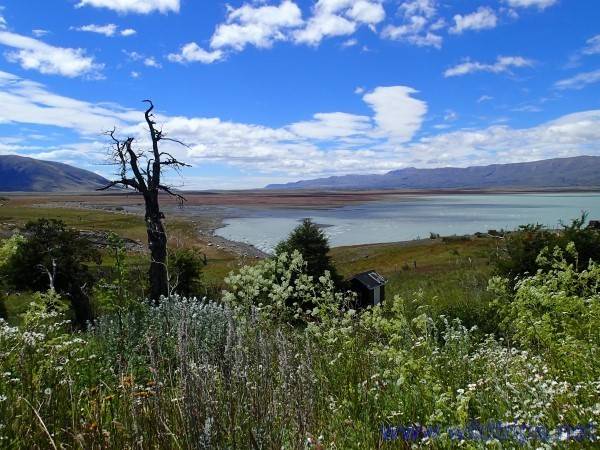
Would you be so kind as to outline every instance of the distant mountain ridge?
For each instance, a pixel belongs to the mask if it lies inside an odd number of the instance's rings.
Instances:
[[[461,168],[451,167],[428,169],[408,168],[396,170],[380,175],[349,175],[307,180],[283,184],[269,184],[265,189],[344,189],[353,190],[392,189],[474,189],[497,188],[549,188],[600,187],[600,156],[579,156],[520,163],[499,164]]]
[[[92,172],[62,163],[41,160],[14,155],[0,155],[0,192],[74,192],[91,191],[104,186],[110,183],[105,178]]]

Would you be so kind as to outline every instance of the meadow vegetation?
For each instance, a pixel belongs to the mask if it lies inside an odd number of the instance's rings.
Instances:
[[[375,268],[389,279],[385,304],[356,311],[353,294],[341,288],[328,270],[311,271],[301,248],[282,248],[274,257],[244,265],[223,278],[220,291],[207,291],[196,275],[212,266],[192,251],[181,255],[173,265],[179,272],[172,294],[154,307],[142,297],[126,251],[116,234],[110,247],[103,252],[103,267],[90,293],[96,320],[85,330],[74,329],[68,299],[55,288],[30,294],[30,301],[18,317],[0,321],[0,446],[10,448],[357,448],[515,448],[596,447],[594,437],[600,416],[600,301],[600,254],[592,250],[600,240],[600,234],[575,221],[559,232],[533,226],[502,236],[351,247],[332,250],[328,256],[341,276]],[[0,245],[0,264],[5,266],[29,238],[17,235]]]

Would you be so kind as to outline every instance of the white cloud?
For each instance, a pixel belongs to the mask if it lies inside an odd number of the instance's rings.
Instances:
[[[32,32],[32,34],[36,37],[40,38],[45,36],[50,33],[48,30],[42,29],[33,29]]]
[[[261,126],[222,121],[216,118],[198,118],[178,117],[164,118],[161,125],[173,136],[192,144],[191,150],[187,151],[173,148],[180,158],[194,164],[223,163],[239,168],[254,177],[263,176],[269,180],[278,178],[286,180],[352,173],[379,173],[407,166],[430,167],[482,165],[495,163],[499,160],[506,162],[518,162],[586,154],[597,154],[600,147],[600,110],[571,114],[530,128],[518,129],[503,125],[496,125],[480,129],[456,130],[422,138],[407,144],[388,143],[378,144],[343,145],[343,140],[337,140],[341,144],[325,150],[311,140],[298,137],[291,132]],[[93,152],[93,156],[98,157],[97,147],[88,148],[80,146],[82,152]],[[237,187],[248,187],[245,177],[239,177]],[[187,188],[201,186],[186,182]],[[200,184],[206,188],[215,186]]]
[[[444,121],[451,121],[449,122],[455,121],[457,120],[459,116],[457,115],[459,114],[454,111],[449,109],[445,111],[444,117]]]
[[[380,0],[318,0],[312,10],[312,15],[307,21],[303,20],[301,10],[293,0],[284,0],[277,5],[266,5],[262,2],[246,3],[238,8],[229,7],[225,22],[217,26],[210,40],[209,49],[204,49],[194,42],[187,43],[179,52],[168,55],[169,60],[182,63],[195,61],[211,63],[224,58],[228,51],[241,51],[250,45],[259,48],[269,48],[279,41],[291,41],[297,44],[319,45],[322,40],[327,37],[352,35],[360,26],[365,25],[372,29],[385,19],[385,11]],[[359,42],[355,39],[348,39],[341,45],[346,47],[355,45]]]
[[[442,18],[438,18],[437,5],[437,0],[411,0],[403,2],[400,6],[398,13],[402,18],[403,22],[399,25],[389,25],[384,28],[382,32],[382,37],[390,39],[404,42],[421,47],[428,47],[441,48],[443,39],[437,32],[446,26],[445,22]]]
[[[46,89],[42,84],[30,81],[8,73],[0,71],[0,115],[0,123],[19,123],[47,125],[70,129],[82,135],[96,135],[116,125],[122,127],[134,120],[139,120],[139,113],[118,107],[112,108],[82,101],[54,94]]]
[[[77,31],[90,32],[94,33],[101,34],[107,37],[112,37],[116,34],[118,30],[118,26],[114,24],[99,25],[95,24],[90,24],[79,27],[73,28]],[[130,36],[136,34],[136,30],[130,28],[122,30],[117,33],[125,37]]]
[[[422,152],[423,159],[433,165],[454,165],[463,166],[477,164],[489,164],[499,160],[506,162],[517,162],[586,154],[598,154],[598,143],[600,143],[600,109],[570,114],[531,128],[515,129],[502,124],[478,130],[462,130],[421,139],[420,141],[410,146],[411,151]]]
[[[461,76],[477,72],[506,73],[510,73],[512,68],[532,67],[534,63],[533,61],[519,56],[499,56],[495,63],[489,64],[468,60],[462,63],[448,69],[444,73],[444,77],[450,77]]]
[[[5,19],[1,13],[0,16],[0,30],[6,29],[7,25],[7,23]]]
[[[80,0],[76,7],[81,7],[88,6],[100,8],[106,8],[121,13],[133,13],[148,14],[156,11],[162,13],[174,12],[178,13],[180,9],[180,0]]]
[[[400,92],[393,92],[394,87],[376,89],[365,97],[365,101],[376,111],[374,117],[343,113],[316,113],[312,120],[293,123],[280,128],[224,121],[217,118],[163,116],[157,113],[157,119],[169,134],[191,145],[191,149],[166,147],[183,159],[193,162],[219,161],[248,170],[257,170],[261,173],[282,172],[286,174],[319,174],[332,169],[331,164],[335,160],[336,171],[352,170],[358,163],[372,157],[373,169],[392,168],[388,155],[380,157],[378,152],[370,147],[391,138],[390,142],[398,142],[398,136],[404,141],[412,131],[407,129],[415,126],[407,116],[409,110],[413,110],[410,97],[411,88],[397,87]],[[117,126],[120,133],[137,137],[141,145],[145,145],[145,132],[141,113],[110,104],[98,105],[52,94],[42,85],[0,71],[0,101],[3,105],[0,115],[0,122],[47,125],[71,129],[83,136],[96,136],[102,131]],[[98,150],[81,145],[81,159],[89,158],[86,152],[93,152],[93,157],[97,157]],[[397,118],[400,109],[403,116]]]
[[[568,68],[572,68],[580,66],[582,61],[585,57],[600,54],[600,33],[586,40],[586,45],[580,49],[570,56],[569,60],[565,67]]]
[[[512,7],[520,7],[525,8],[532,7],[536,7],[541,10],[546,8],[552,6],[558,2],[558,0],[504,0]]]
[[[513,128],[506,125],[495,125],[478,129],[462,129],[413,139],[420,127],[428,106],[413,96],[417,93],[409,86],[378,87],[362,97],[374,111],[374,115],[358,115],[340,112],[315,114],[312,119],[277,128],[260,125],[226,121],[216,118],[157,115],[157,120],[168,134],[191,145],[191,149],[165,145],[165,150],[192,164],[227,164],[252,175],[248,179],[262,178],[266,182],[340,174],[382,172],[407,166],[432,167],[489,164],[499,161],[514,162],[584,154],[600,154],[600,110],[577,112],[528,128]],[[5,153],[32,154],[94,167],[104,158],[107,142],[98,136],[101,131],[117,126],[119,134],[135,136],[141,146],[146,144],[141,110],[130,110],[117,105],[92,103],[54,94],[41,85],[4,72],[0,72],[0,123],[55,126],[72,130],[83,137],[78,141],[46,146],[25,147],[22,140],[0,138],[0,151]],[[237,187],[244,187],[246,179],[243,175],[237,178]],[[190,188],[201,186],[192,182],[185,185]],[[203,184],[206,189],[215,186]]]
[[[525,104],[511,109],[511,111],[518,112],[527,112],[534,113],[543,111],[543,110],[540,106],[529,104]]]
[[[179,53],[172,53],[167,56],[169,60],[182,63],[196,61],[210,63],[225,58],[228,52],[244,50],[248,45],[260,48],[270,48],[278,41],[290,41],[296,44],[305,44],[317,47],[324,38],[339,36],[350,36],[361,26],[367,26],[375,32],[375,26],[384,21],[386,14],[381,0],[317,0],[312,9],[312,14],[307,20],[303,19],[301,10],[293,0],[283,0],[278,4],[267,4],[263,1],[242,4],[239,8],[228,7],[227,17],[223,23],[217,25],[207,48],[202,48],[196,42],[191,42],[182,47]],[[355,38],[350,38],[341,43],[342,47],[356,46],[359,41]],[[363,47],[364,52],[369,49]],[[432,38],[428,35],[425,39]]]
[[[375,114],[374,119],[383,135],[392,139],[397,142],[403,142],[410,141],[414,135],[420,128],[427,110],[427,104],[421,100],[415,99],[412,95],[418,93],[415,89],[405,86],[392,86],[388,87],[378,87],[363,96],[363,100],[374,110]]]
[[[230,9],[225,23],[218,25],[211,39],[210,46],[214,49],[220,49],[231,48],[238,51],[243,50],[248,44],[260,48],[270,48],[275,41],[288,39],[286,33],[288,29],[297,27],[302,24],[302,15],[299,7],[293,1],[285,0],[278,6],[267,5],[257,6],[246,4],[237,9]]]
[[[130,74],[131,77],[135,79],[139,78],[140,77],[140,73],[136,71],[131,71]]]
[[[427,31],[421,34],[420,31],[423,27],[419,24],[421,19],[417,17],[411,19],[412,23],[399,26],[389,26],[384,29],[382,35],[384,37],[392,40],[403,41],[419,47],[428,47],[441,48],[443,42],[443,38],[440,35]]]
[[[351,7],[346,13],[347,16],[358,23],[363,24],[376,25],[385,19],[385,11],[382,5],[378,1],[366,0],[359,0],[357,1],[353,1]]]
[[[430,19],[437,15],[437,4],[436,0],[408,0],[410,1],[405,1],[400,5],[400,9],[406,17],[421,16]]]
[[[353,34],[360,25],[365,25],[374,26],[381,22],[385,19],[385,11],[379,0],[318,0],[313,9],[313,14],[303,28],[294,32],[294,42],[311,45],[319,45],[322,40],[327,37],[344,36]]]
[[[464,15],[457,14],[453,17],[455,25],[449,29],[449,32],[453,34],[461,34],[465,31],[470,30],[479,30],[495,28],[497,24],[497,16],[491,8],[487,7],[480,7],[478,10],[470,14]]]
[[[131,60],[133,61],[137,61],[141,60],[145,58],[144,55],[141,54],[135,51],[122,50],[125,55]]]
[[[312,120],[294,123],[281,128],[272,128],[263,126],[222,121],[217,118],[192,118],[182,117],[166,118],[163,125],[165,130],[193,146],[186,156],[197,162],[218,161],[242,168],[242,170],[263,173],[280,172],[286,174],[304,175],[319,174],[332,169],[332,162],[336,165],[335,170],[347,170],[359,160],[364,163],[367,155],[377,156],[373,151],[359,149],[365,145],[371,146],[375,142],[381,142],[379,130],[372,117],[336,112],[315,114]]]
[[[483,95],[478,98],[477,103],[481,103],[495,99],[494,98],[494,97],[487,95]]]
[[[117,30],[117,25],[113,24],[99,25],[93,24],[85,25],[74,29],[78,31],[90,32],[94,33],[101,34],[108,37],[114,36]]]
[[[160,68],[163,66],[159,63],[158,63],[154,57],[148,57],[144,59],[144,65],[148,67],[159,68]]]
[[[555,87],[559,89],[564,90],[569,89],[578,90],[582,89],[591,84],[600,82],[600,69],[594,71],[581,73],[570,78],[564,79],[559,81],[555,83]]]
[[[314,115],[314,119],[310,121],[300,122],[295,123],[289,126],[290,131],[299,136],[306,138],[321,140],[348,137],[363,134],[372,131],[371,119],[367,116],[363,116],[339,112],[332,113],[318,113]]]
[[[8,61],[20,64],[23,69],[39,71],[44,74],[55,74],[70,77],[75,77],[86,75],[96,78],[100,76],[99,72],[104,66],[95,62],[93,57],[87,55],[83,49],[55,47],[35,39],[17,34],[3,31],[0,35],[0,44],[16,49],[5,54]]]
[[[581,53],[585,55],[591,55],[600,54],[600,34],[591,38],[586,41],[586,46],[582,49]]]
[[[182,47],[179,53],[172,53],[167,56],[168,60],[172,62],[184,63],[199,62],[206,64],[209,64],[220,60],[224,57],[224,53],[220,50],[208,51],[200,47],[194,42],[190,42]]]
[[[141,61],[146,67],[160,68],[162,67],[161,63],[157,61],[155,57],[142,54],[135,51],[122,50],[129,60],[136,62]]]
[[[356,29],[356,23],[338,15],[329,14],[327,15],[322,15],[311,18],[306,27],[295,34],[295,41],[298,43],[305,43],[311,45],[317,45],[326,37],[330,37],[350,35],[354,33]]]

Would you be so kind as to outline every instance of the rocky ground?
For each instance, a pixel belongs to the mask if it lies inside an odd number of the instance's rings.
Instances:
[[[214,231],[222,225],[223,214],[217,207],[210,207],[204,210],[181,208],[168,204],[163,208],[167,217],[175,217],[189,221],[197,231],[199,240],[205,242],[207,246],[234,254],[243,258],[261,259],[269,255],[249,244],[229,240],[215,235]],[[47,203],[42,203],[31,206],[59,208],[69,208],[104,211],[118,214],[142,216],[143,212],[141,203],[134,204],[130,203],[123,206],[98,202],[74,201],[54,201]],[[91,240],[100,248],[107,247],[108,232],[81,230],[82,234],[86,235]],[[128,251],[137,252],[146,252],[147,248],[144,242],[126,239],[125,244]],[[9,229],[0,224],[0,233],[13,234]]]

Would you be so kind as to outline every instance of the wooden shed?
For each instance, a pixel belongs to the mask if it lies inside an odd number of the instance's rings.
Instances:
[[[371,270],[354,275],[350,280],[351,288],[357,295],[357,307],[362,308],[379,304],[383,302],[385,298],[385,287],[387,280],[374,270]]]

